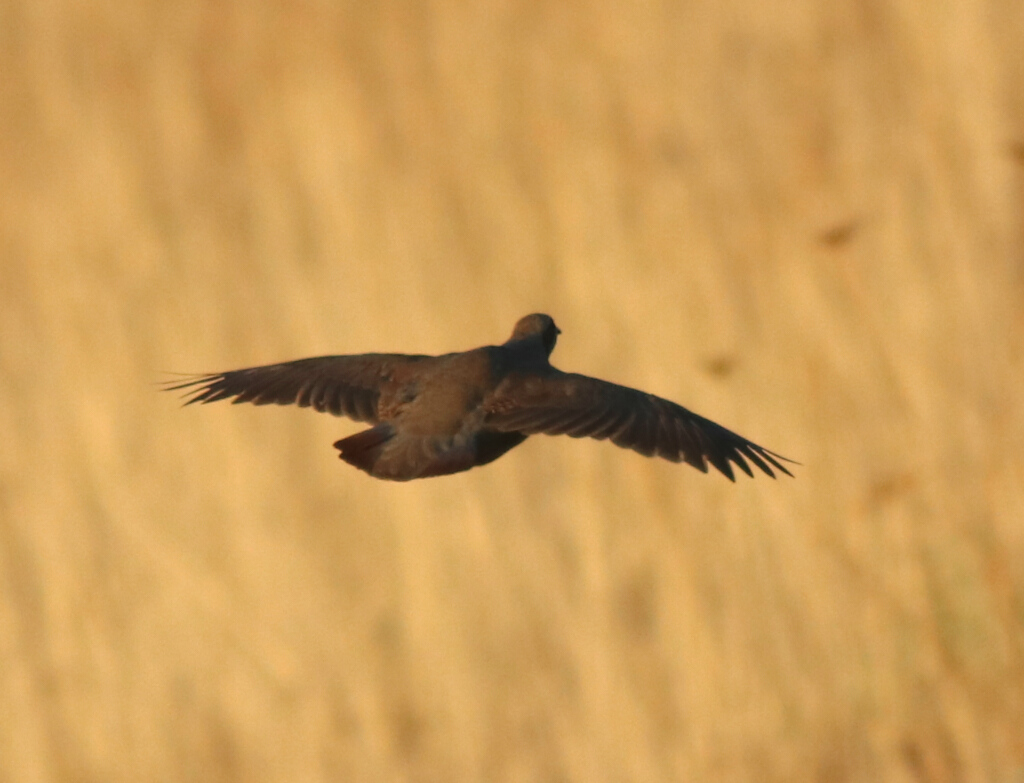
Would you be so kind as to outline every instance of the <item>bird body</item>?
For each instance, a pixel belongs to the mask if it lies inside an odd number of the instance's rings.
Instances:
[[[167,385],[169,389],[188,389],[188,404],[230,399],[235,403],[292,404],[372,423],[372,427],[336,442],[341,459],[377,478],[400,481],[456,473],[493,461],[534,434],[557,434],[604,439],[646,455],[686,462],[707,473],[708,462],[733,480],[732,463],[753,476],[746,459],[772,477],[772,467],[789,474],[780,461],[792,461],[753,443],[679,405],[647,393],[581,375],[560,372],[548,361],[560,331],[548,315],[535,314],[522,318],[505,344],[438,356],[379,354],[320,357],[200,376]]]

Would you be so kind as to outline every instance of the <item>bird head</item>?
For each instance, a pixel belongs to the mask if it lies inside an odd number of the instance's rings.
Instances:
[[[562,332],[555,324],[552,318],[545,314],[536,313],[521,318],[516,324],[509,342],[531,339],[540,339],[547,354],[550,355],[556,344],[557,336]]]

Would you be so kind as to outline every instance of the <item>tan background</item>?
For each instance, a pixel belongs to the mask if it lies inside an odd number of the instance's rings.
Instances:
[[[1024,781],[1024,5],[1018,2],[692,0],[678,3],[368,3],[8,2],[0,5],[0,773],[2,781]],[[339,462],[329,444],[359,426],[292,408],[180,407],[156,389],[164,371],[218,370],[324,353],[400,350],[436,353],[504,340],[520,314],[550,312],[564,331],[554,363],[666,395],[804,463],[795,480],[728,481],[596,443],[538,437],[482,471],[405,485],[376,482]]]

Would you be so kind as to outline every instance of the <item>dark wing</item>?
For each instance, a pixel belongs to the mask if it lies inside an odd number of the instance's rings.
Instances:
[[[647,456],[658,456],[676,462],[683,461],[706,473],[708,462],[733,481],[732,462],[748,475],[753,476],[747,460],[771,477],[775,476],[772,467],[788,475],[792,475],[782,463],[793,461],[751,442],[731,431],[672,402],[647,393],[585,376],[555,372],[543,375],[512,375],[505,379],[485,403],[487,427],[502,431],[610,439],[615,444]]]
[[[187,404],[213,402],[230,398],[233,403],[296,405],[351,418],[357,421],[377,422],[377,406],[381,385],[390,378],[392,368],[398,365],[424,360],[431,357],[399,354],[367,354],[361,355],[319,357],[219,373],[194,376],[182,381],[169,381],[164,390],[186,390]]]

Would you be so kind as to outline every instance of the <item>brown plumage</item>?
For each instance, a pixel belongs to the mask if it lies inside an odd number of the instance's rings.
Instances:
[[[781,462],[793,462],[671,402],[644,392],[581,375],[562,373],[548,362],[560,331],[548,315],[534,314],[518,320],[511,337],[505,344],[438,356],[379,354],[321,357],[200,376],[168,384],[167,389],[188,389],[188,404],[229,399],[236,403],[297,405],[375,425],[335,443],[342,459],[377,478],[401,481],[460,472],[493,461],[535,433],[606,439],[644,455],[687,463],[706,473],[709,463],[733,481],[732,463],[753,477],[747,461],[774,478],[773,468],[792,476]]]

